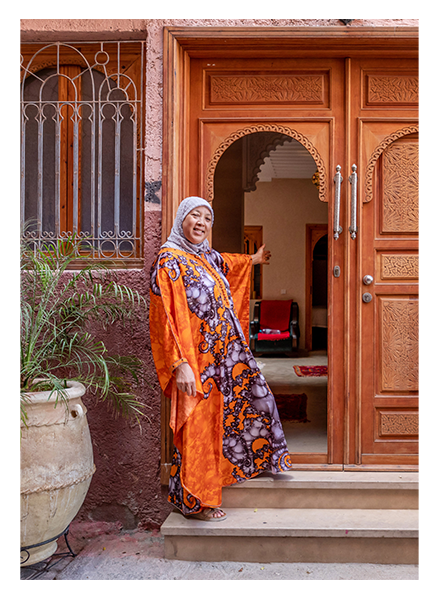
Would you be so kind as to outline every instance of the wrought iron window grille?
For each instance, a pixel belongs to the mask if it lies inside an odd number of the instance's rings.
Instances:
[[[145,43],[141,41],[67,43],[57,42],[44,45],[23,44],[21,60],[21,217],[24,238],[35,247],[49,246],[57,240],[74,233],[81,237],[85,256],[89,259],[122,262],[131,264],[142,257],[143,177],[144,63]]]

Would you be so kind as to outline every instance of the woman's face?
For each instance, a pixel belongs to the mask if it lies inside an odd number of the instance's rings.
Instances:
[[[206,206],[199,206],[190,211],[189,213],[185,218],[182,225],[184,235],[191,243],[198,244],[204,241],[208,236],[212,227],[212,217],[211,212]]]

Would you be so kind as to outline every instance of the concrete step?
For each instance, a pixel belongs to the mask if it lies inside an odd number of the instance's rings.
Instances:
[[[169,559],[199,561],[280,562],[291,563],[295,562],[401,564],[418,564],[418,510],[405,510],[284,508],[280,509],[266,508],[227,508],[227,520],[214,523],[185,518],[178,512],[171,512],[161,529],[165,543],[165,557]]]
[[[344,472],[294,471],[275,475],[271,474],[263,475],[223,489],[222,508],[287,508],[380,509],[418,509],[418,473],[358,472]]]

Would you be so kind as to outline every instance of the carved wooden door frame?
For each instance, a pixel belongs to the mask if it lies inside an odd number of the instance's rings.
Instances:
[[[207,178],[198,184],[198,195],[209,194],[216,164],[225,148],[220,148],[218,156],[200,157],[201,148],[189,148],[190,72],[192,59],[249,58],[315,58],[330,57],[345,60],[346,100],[351,91],[350,62],[352,57],[400,58],[417,58],[418,46],[418,28],[345,28],[341,27],[315,28],[188,28],[170,27],[164,29],[164,69],[162,239],[167,239],[179,204],[183,198],[191,193],[189,177],[191,157],[197,156],[204,163],[200,172],[208,172]],[[343,468],[342,464],[352,463],[352,453],[350,449],[355,445],[355,432],[347,421],[349,414],[347,407],[350,398],[358,394],[356,346],[357,324],[355,315],[356,297],[359,287],[357,283],[349,284],[357,280],[358,256],[356,247],[346,243],[346,249],[338,259],[342,268],[342,275],[339,281],[347,289],[346,310],[336,315],[336,319],[343,332],[345,343],[341,367],[347,373],[345,385],[346,411],[344,415],[330,413],[331,426],[346,435],[346,451],[344,456],[337,455],[331,468]],[[166,472],[170,451],[169,432],[166,427],[167,415],[165,411],[162,427],[162,475]],[[252,125],[250,117],[246,126],[233,128],[224,144],[233,143],[235,136],[251,132]],[[348,237],[348,209],[342,210],[342,225]],[[348,140],[344,153],[347,161],[354,151]],[[321,169],[320,176],[324,175],[323,182],[330,182],[332,188],[332,173],[325,173]],[[345,117],[346,128],[350,127],[351,117],[347,109]],[[291,130],[294,119],[286,119]],[[343,174],[347,183],[346,162]],[[331,156],[331,162],[339,159]]]
[[[164,75],[162,196],[163,200],[162,239],[167,239],[179,204],[187,194],[189,184],[187,176],[189,159],[187,144],[187,120],[190,103],[189,75],[191,58],[272,57],[283,57],[308,58],[325,56],[342,58],[356,56],[405,58],[418,56],[418,28],[408,27],[395,28],[379,27],[346,28],[342,27],[262,28],[168,27],[164,27]]]

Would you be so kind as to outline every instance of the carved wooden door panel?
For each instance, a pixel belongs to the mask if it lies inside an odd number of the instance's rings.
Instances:
[[[359,228],[357,240],[351,240],[352,247],[358,243],[358,268],[355,288],[358,323],[357,341],[359,349],[358,390],[356,406],[351,406],[351,415],[357,423],[355,456],[351,453],[350,462],[368,468],[400,466],[409,468],[417,463],[418,405],[418,173],[417,76],[416,65],[409,61],[388,60],[375,63],[364,61],[352,62],[353,112],[357,117],[357,123],[352,123],[358,137],[353,147],[358,154]]]
[[[305,59],[301,58],[269,58],[219,58],[214,59],[191,59],[190,78],[190,106],[188,113],[185,180],[184,188],[188,194],[201,196],[209,200],[213,200],[215,170],[221,157],[234,142],[253,133],[286,135],[300,142],[314,158],[319,174],[319,199],[328,204],[328,224],[331,232],[334,215],[334,176],[337,164],[345,164],[345,60],[338,58]],[[344,320],[344,277],[329,279],[328,292],[328,344],[331,350],[328,354],[328,441],[326,453],[299,453],[291,455],[294,464],[330,466],[341,469],[344,456],[344,440],[345,378],[343,357],[345,332],[340,325]],[[344,263],[346,237],[335,240],[331,233],[329,238],[329,269]],[[341,207],[341,219],[346,217],[345,207]]]

